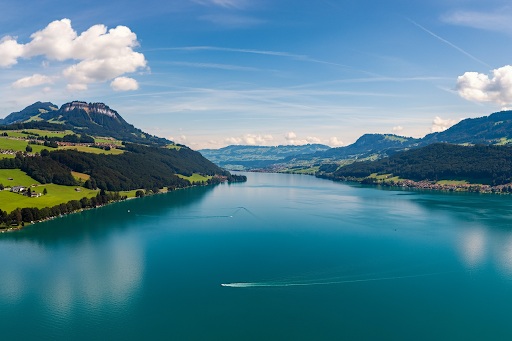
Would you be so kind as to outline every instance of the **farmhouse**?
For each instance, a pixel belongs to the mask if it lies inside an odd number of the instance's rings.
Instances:
[[[27,188],[21,185],[15,185],[17,186],[12,186],[10,191],[13,192],[17,193],[21,191],[23,191]]]

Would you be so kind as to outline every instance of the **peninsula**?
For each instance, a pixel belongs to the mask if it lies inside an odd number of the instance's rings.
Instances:
[[[0,228],[18,227],[25,224],[106,204],[113,201],[170,191],[185,187],[247,180],[245,176],[233,175],[204,158],[201,154],[183,145],[145,133],[129,124],[114,110],[102,103],[88,103],[75,101],[59,107],[53,104],[37,102],[21,111],[11,114],[2,120],[0,128]]]

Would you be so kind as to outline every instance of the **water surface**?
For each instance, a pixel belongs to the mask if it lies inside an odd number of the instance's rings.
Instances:
[[[2,340],[285,340],[511,340],[512,333],[512,196],[445,193],[370,187],[341,183],[300,175],[248,173],[248,182],[195,188],[119,203],[34,225],[20,232],[0,234],[0,324]]]

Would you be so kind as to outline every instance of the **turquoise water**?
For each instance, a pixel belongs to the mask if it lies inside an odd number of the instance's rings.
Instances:
[[[2,340],[405,340],[511,340],[512,333],[512,196],[443,193],[369,187],[340,183],[298,175],[248,173],[248,182],[187,189],[111,205],[31,226],[20,232],[0,234],[0,333]]]

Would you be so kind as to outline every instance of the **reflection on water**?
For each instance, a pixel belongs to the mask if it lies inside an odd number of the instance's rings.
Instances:
[[[444,334],[446,339],[505,340],[509,334],[512,279],[512,197],[461,193],[447,193],[371,187],[327,181],[308,176],[249,173],[247,183],[192,188],[161,195],[132,200],[34,225],[19,232],[0,235],[0,307],[7,339],[96,340],[138,340],[149,336],[154,339],[293,340],[331,339],[388,340],[432,340]],[[32,321],[31,328],[24,328],[24,321]]]

